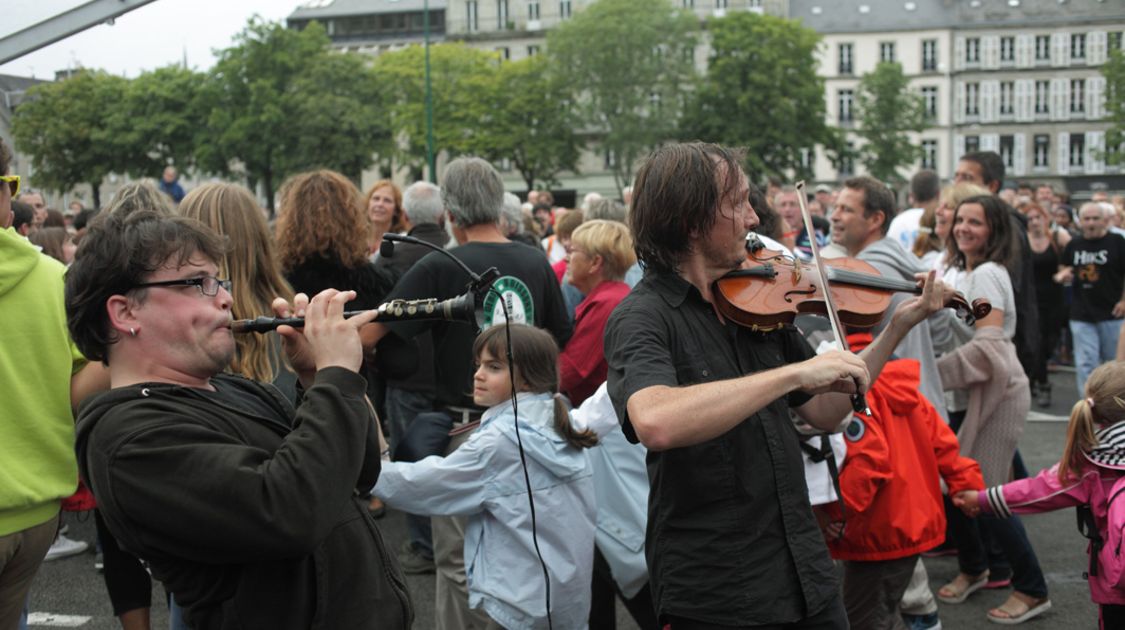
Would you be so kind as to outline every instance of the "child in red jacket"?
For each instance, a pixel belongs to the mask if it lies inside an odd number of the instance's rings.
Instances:
[[[838,524],[829,527],[829,547],[833,558],[844,561],[844,601],[852,628],[900,628],[899,605],[920,553],[944,541],[946,526],[940,482],[943,478],[953,494],[962,490],[980,490],[985,486],[977,462],[959,455],[958,439],[919,390],[919,363],[914,360],[889,360],[865,396],[872,415],[857,413],[844,430],[849,449],[839,479],[846,514],[841,514],[837,503],[825,506],[828,516]],[[857,352],[871,341],[870,334],[862,333],[847,337],[852,349]],[[840,531],[839,522],[843,521],[842,535],[831,535]]]

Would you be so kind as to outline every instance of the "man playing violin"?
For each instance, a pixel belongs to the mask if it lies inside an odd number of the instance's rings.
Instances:
[[[941,307],[944,285],[931,279],[921,296],[907,300],[897,309],[883,333],[859,355],[835,351],[816,356],[793,326],[783,325],[770,332],[754,331],[725,320],[714,307],[712,283],[745,262],[744,238],[759,221],[748,201],[751,187],[735,153],[718,145],[696,143],[668,145],[654,152],[637,175],[630,221],[638,255],[648,268],[645,277],[613,313],[606,329],[609,392],[627,437],[646,445],[651,485],[646,549],[653,595],[661,621],[674,629],[749,627],[847,628],[847,621],[831,560],[808,502],[797,435],[787,413],[790,408],[818,429],[832,430],[853,413],[849,395],[864,391],[907,331]]]

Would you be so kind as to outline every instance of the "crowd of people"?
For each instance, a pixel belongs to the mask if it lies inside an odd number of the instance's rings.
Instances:
[[[1098,194],[1076,208],[1049,186],[1005,188],[1004,163],[992,152],[966,154],[947,186],[930,170],[914,175],[905,209],[887,185],[864,175],[806,192],[771,180],[761,190],[746,177],[739,152],[709,143],[664,145],[648,156],[620,202],[590,193],[575,209],[558,208],[547,190],[516,198],[486,160],[462,156],[443,166],[441,183],[379,181],[364,192],[341,173],[317,169],[284,181],[274,223],[242,185],[210,182],[185,192],[171,166],[159,181],[127,184],[100,212],[55,213],[8,172],[10,153],[0,148],[0,382],[5,383],[0,431],[0,628],[25,624],[30,584],[41,562],[87,550],[62,532],[60,510],[94,510],[99,563],[113,612],[125,629],[151,628],[152,579],[163,583],[174,628],[408,628],[418,607],[432,608],[438,628],[613,628],[619,599],[640,628],[940,628],[937,601],[958,606],[982,589],[1012,589],[986,616],[999,624],[1020,624],[1051,609],[1048,585],[1019,515],[1076,506],[1091,540],[1090,590],[1104,628],[1125,627],[1125,563],[1103,552],[1125,528],[1125,502],[1113,504],[1125,464],[1125,229],[1125,198]],[[897,294],[875,327],[848,326],[844,345],[829,344],[823,317],[806,315],[748,327],[723,314],[717,281],[767,254],[782,282],[814,257],[848,256],[917,291]],[[1073,365],[1078,391],[1058,465],[1030,476],[1017,450],[1030,407],[1051,405],[1050,366]],[[923,555],[956,554],[959,571],[933,593]],[[389,547],[377,523],[390,508],[406,513],[408,540]],[[434,602],[420,602],[408,590],[404,574],[434,575]],[[426,304],[467,301],[475,312],[420,317]],[[281,318],[265,333],[244,333],[236,322],[268,314]],[[946,307],[956,296],[992,307],[971,318]]]

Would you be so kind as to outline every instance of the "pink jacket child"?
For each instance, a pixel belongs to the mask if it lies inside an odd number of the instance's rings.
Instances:
[[[1086,530],[1085,534],[1094,541],[1087,550],[1091,556],[1088,580],[1092,600],[1099,605],[1104,628],[1125,628],[1125,607],[1125,479],[1125,362],[1114,361],[1102,365],[1092,372],[1086,384],[1086,397],[1075,404],[1071,413],[1064,453],[1059,463],[1033,477],[1014,481],[982,491],[962,491],[953,496],[953,503],[972,518],[983,512],[1002,517],[1076,507]]]

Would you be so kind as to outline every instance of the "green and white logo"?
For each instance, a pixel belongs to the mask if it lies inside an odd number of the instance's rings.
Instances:
[[[510,276],[502,276],[494,282],[483,303],[483,329],[505,321],[505,304],[512,323],[516,323],[534,325],[535,319],[533,298],[526,284],[517,278]]]

